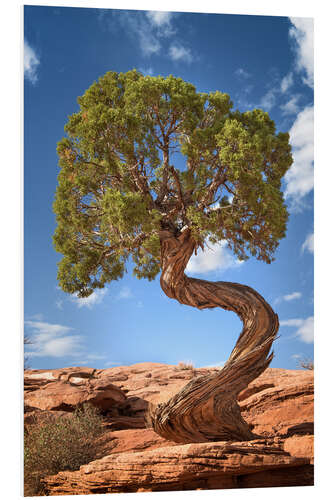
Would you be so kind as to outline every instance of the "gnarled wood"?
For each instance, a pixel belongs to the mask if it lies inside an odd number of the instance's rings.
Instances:
[[[227,362],[218,374],[199,377],[191,381],[177,394],[167,402],[160,404],[150,412],[150,421],[155,432],[166,439],[181,443],[187,443],[211,441],[242,441],[256,438],[241,415],[239,406],[236,399],[238,394],[267,368],[273,357],[269,352],[278,330],[279,325],[278,318],[269,305],[256,291],[247,286],[235,283],[221,282],[212,282],[188,277],[183,273],[196,245],[190,230],[186,229],[176,237],[171,231],[160,231],[162,264],[161,287],[168,297],[176,299],[181,303],[201,309],[218,307],[235,312],[243,322],[243,329]]]

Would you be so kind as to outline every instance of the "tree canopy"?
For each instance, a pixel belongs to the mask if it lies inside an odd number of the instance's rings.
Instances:
[[[218,91],[210,93],[197,92],[193,85],[171,75],[167,77],[144,76],[135,69],[126,73],[108,72],[96,82],[78,99],[79,111],[71,115],[65,127],[66,136],[57,145],[60,169],[54,205],[57,227],[53,238],[56,250],[63,255],[58,271],[59,283],[63,290],[84,297],[111,281],[123,277],[127,260],[132,257],[135,275],[139,278],[154,279],[160,270],[160,230],[167,229],[176,234],[188,227],[198,246],[210,242],[227,241],[230,249],[241,259],[246,259],[251,255],[269,264],[281,238],[285,236],[288,214],[281,189],[281,180],[292,162],[288,133],[276,133],[276,126],[267,113],[259,109],[245,112],[234,110],[229,95]]]

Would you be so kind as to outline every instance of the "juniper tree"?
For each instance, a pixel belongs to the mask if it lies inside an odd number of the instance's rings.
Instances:
[[[224,241],[241,261],[251,256],[270,264],[280,240],[285,236],[288,216],[281,189],[281,179],[293,162],[288,133],[276,132],[275,125],[267,113],[259,109],[243,112],[234,109],[229,95],[218,91],[210,93],[197,92],[193,85],[171,75],[165,78],[145,76],[134,70],[126,73],[108,72],[90,87],[78,100],[79,110],[70,116],[65,127],[66,136],[57,145],[60,169],[54,207],[58,224],[53,238],[55,249],[63,255],[58,271],[59,284],[65,292],[84,297],[124,275],[127,263],[131,258],[135,277],[152,280],[160,273],[161,286],[166,295],[183,303],[200,309],[218,307],[236,312],[243,321],[244,328],[228,361],[218,375],[196,379],[167,403],[157,406],[151,414],[151,423],[158,433],[174,441],[185,442],[221,439],[251,439],[253,435],[242,418],[236,400],[236,395],[267,367],[273,357],[269,352],[278,329],[278,318],[260,294],[245,285],[222,282],[214,283],[189,277],[183,272],[191,256],[200,247],[204,250],[207,244]]]

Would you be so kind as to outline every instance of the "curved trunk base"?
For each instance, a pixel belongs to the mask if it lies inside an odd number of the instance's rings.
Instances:
[[[278,318],[266,301],[253,289],[242,284],[223,282],[211,282],[187,277],[184,273],[187,263],[195,248],[195,243],[191,237],[189,231],[185,231],[177,237],[164,230],[161,234],[161,246],[162,264],[161,287],[170,298],[174,298],[181,303],[202,309],[218,307],[235,312],[243,322],[243,329],[227,362],[218,374],[201,376],[191,381],[166,403],[162,403],[151,409],[148,419],[156,433],[169,440],[180,443],[188,443],[212,441],[244,441],[258,438],[251,431],[241,414],[237,399],[238,394],[244,389],[267,368],[273,357],[269,352],[279,327]]]

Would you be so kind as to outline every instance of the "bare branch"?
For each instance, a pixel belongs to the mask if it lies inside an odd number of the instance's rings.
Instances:
[[[206,188],[206,193],[204,197],[199,205],[199,208],[202,209],[210,205],[213,198],[218,188],[225,182],[227,177],[225,171],[222,171],[221,168],[216,172],[216,174],[211,182]]]
[[[178,197],[179,203],[183,213],[185,213],[185,207],[184,200],[179,177],[177,170],[172,166],[170,168],[171,173],[173,176],[175,180],[176,185],[178,194]]]

